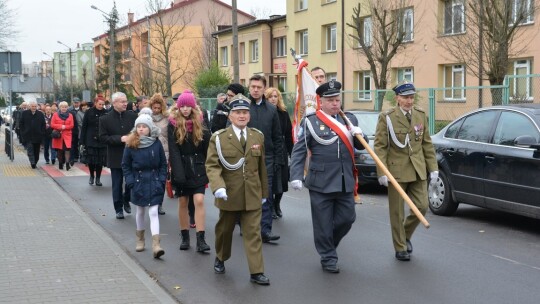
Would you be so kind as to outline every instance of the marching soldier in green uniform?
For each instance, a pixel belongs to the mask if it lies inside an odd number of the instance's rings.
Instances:
[[[374,143],[374,150],[382,162],[418,208],[422,214],[426,213],[428,206],[427,179],[438,179],[438,168],[435,153],[427,127],[428,121],[426,113],[421,109],[413,105],[416,92],[413,83],[404,83],[392,88],[396,94],[397,107],[380,113],[376,129],[376,135]],[[404,200],[392,184],[388,185],[388,177],[377,167],[380,184],[388,187],[389,212],[395,256],[399,261],[408,261],[413,250],[411,239],[414,231],[420,221],[412,212],[405,218],[404,211]]]
[[[268,185],[264,154],[264,135],[259,130],[247,127],[250,119],[250,100],[241,94],[237,94],[229,103],[230,110],[229,117],[231,124],[228,128],[215,132],[211,138],[207,154],[206,169],[211,188],[215,196],[215,206],[220,209],[218,221],[215,228],[216,244],[216,258],[214,264],[214,270],[218,275],[225,272],[224,262],[230,258],[231,252],[232,235],[238,215],[239,216],[242,230],[244,246],[250,272],[250,281],[262,285],[269,285],[270,281],[264,274],[264,266],[262,252],[261,222],[262,207],[268,195]]]

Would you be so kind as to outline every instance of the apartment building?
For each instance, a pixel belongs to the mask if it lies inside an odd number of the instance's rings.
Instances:
[[[94,65],[92,59],[93,43],[84,43],[82,44],[78,44],[69,52],[54,52],[54,61],[53,59],[54,66],[51,72],[53,72],[56,85],[60,85],[64,84],[68,85],[71,83],[70,76],[74,85],[84,85],[85,81],[89,87],[92,87],[94,82]]]
[[[191,88],[191,83],[196,72],[200,67],[202,62],[214,51],[212,33],[222,27],[230,26],[231,22],[232,10],[231,6],[218,0],[175,0],[171,6],[135,21],[132,13],[128,13],[128,24],[116,30],[116,51],[121,54],[121,61],[117,68],[122,72],[122,82],[132,89],[134,95],[150,95],[156,92],[167,93],[167,86],[171,86],[173,94]],[[106,67],[105,58],[108,34],[105,33],[94,39],[94,59],[97,67]],[[255,17],[239,10],[238,15],[238,23],[242,24],[254,21]],[[166,69],[166,60],[171,73],[164,73]],[[165,38],[172,43],[163,43]],[[168,55],[163,56],[166,47]],[[165,75],[170,75],[168,80]]]

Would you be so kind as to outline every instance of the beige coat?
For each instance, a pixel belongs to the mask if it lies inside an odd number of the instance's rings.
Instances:
[[[220,209],[226,211],[231,211],[254,210],[261,208],[262,204],[261,201],[268,196],[268,187],[267,174],[264,157],[264,135],[258,130],[251,128],[247,128],[246,150],[245,153],[238,139],[231,126],[213,134],[210,141],[206,162],[206,170],[212,192],[220,188],[225,188],[228,196],[228,200],[216,199],[214,204]],[[219,160],[216,147],[216,138],[218,135],[220,139],[222,154],[226,161],[232,164],[237,163],[240,158],[244,156],[245,160],[244,166],[236,170],[232,171],[226,169]]]

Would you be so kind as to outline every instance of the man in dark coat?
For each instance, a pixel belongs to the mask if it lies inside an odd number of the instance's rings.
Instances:
[[[113,108],[109,113],[100,117],[99,140],[107,145],[107,165],[110,169],[111,173],[113,201],[117,219],[123,219],[124,215],[122,210],[122,206],[126,213],[131,213],[129,190],[125,186],[123,190],[124,179],[121,164],[124,151],[127,135],[132,129],[138,114],[131,111],[126,111],[127,105],[127,98],[125,94],[121,92],[117,92],[112,95],[112,102]]]
[[[41,144],[45,135],[46,124],[44,116],[42,112],[37,110],[37,101],[29,101],[28,104],[30,109],[22,112],[19,121],[20,132],[25,144],[29,160],[32,168],[36,168],[36,165],[39,159]]]
[[[77,113],[79,112],[81,103],[79,98],[75,97],[74,97],[72,102],[72,106],[68,108],[68,110],[73,116],[75,124],[74,123],[74,128],[72,130],[72,144],[71,146],[70,161],[72,167],[74,163],[75,162],[79,160],[79,130],[77,122],[76,124],[77,118]]]
[[[315,247],[320,256],[320,260],[323,271],[331,273],[339,273],[337,249],[340,242],[350,229],[356,218],[354,195],[355,185],[354,166],[354,149],[365,149],[355,135],[362,134],[355,116],[350,113],[345,113],[348,118],[354,126],[348,131],[345,122],[339,114],[341,103],[341,83],[332,80],[316,88],[316,92],[321,100],[321,109],[314,113],[306,116],[301,123],[302,128],[298,131],[298,141],[294,146],[292,153],[290,169],[291,177],[291,187],[296,190],[301,189],[304,176],[304,168],[308,150],[312,152],[304,185],[309,189]],[[363,136],[367,143],[368,138]]]
[[[276,107],[266,100],[264,94],[266,86],[266,80],[263,76],[255,75],[250,78],[249,84],[250,100],[251,100],[250,113],[251,119],[247,127],[259,129],[264,135],[265,155],[265,161],[267,170],[269,195],[262,209],[261,226],[262,240],[266,243],[272,241],[278,240],[281,236],[272,234],[272,212],[273,208],[272,201],[272,184],[275,168],[279,168],[282,164],[283,142],[279,118]]]
[[[211,132],[213,133],[221,129],[226,128],[228,119],[227,117],[230,110],[228,104],[227,99],[232,99],[235,95],[240,94],[244,94],[244,88],[241,84],[237,83],[233,83],[228,86],[227,91],[227,95],[222,93],[216,97],[218,101],[212,117],[211,128]]]

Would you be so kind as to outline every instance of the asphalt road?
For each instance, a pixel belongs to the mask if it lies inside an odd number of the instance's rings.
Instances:
[[[338,249],[341,274],[329,274],[322,271],[313,242],[308,191],[288,191],[282,201],[284,217],[274,222],[274,232],[282,236],[276,244],[263,244],[265,271],[272,284],[267,287],[255,285],[249,282],[249,275],[241,238],[237,228],[233,240],[233,257],[225,263],[227,271],[223,276],[213,273],[214,249],[214,227],[219,212],[213,205],[213,197],[207,189],[206,204],[207,241],[212,249],[208,255],[195,252],[195,230],[191,229],[192,249],[180,252],[176,200],[166,198],[164,204],[167,214],[160,217],[162,243],[165,253],[161,260],[153,260],[148,231],[146,251],[139,253],[135,252],[135,222],[134,213],[121,220],[115,220],[109,176],[103,176],[103,187],[88,186],[87,177],[71,176],[54,178],[68,194],[75,199],[92,218],[107,230],[120,245],[172,294],[182,303],[453,303],[538,303],[540,298],[540,221],[469,206],[461,206],[454,217],[439,217],[428,212],[427,218],[431,225],[430,230],[419,226],[413,238],[414,251],[411,262],[398,262],[394,257],[388,218],[387,198],[383,190],[361,194],[364,203],[356,206],[357,221]]]

